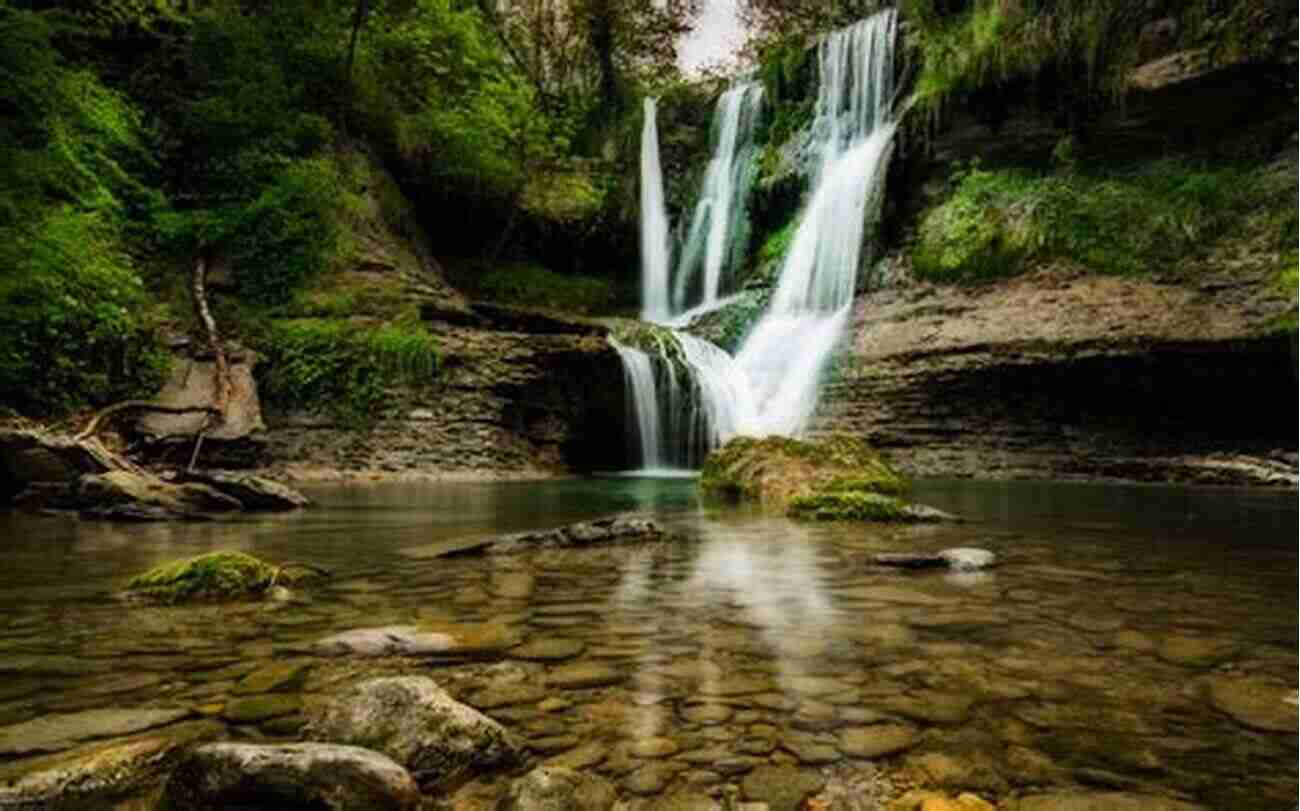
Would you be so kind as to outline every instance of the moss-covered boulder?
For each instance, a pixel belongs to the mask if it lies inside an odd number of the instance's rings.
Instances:
[[[127,586],[127,594],[153,602],[172,604],[191,601],[227,601],[262,596],[275,586],[292,584],[321,575],[322,571],[298,565],[279,567],[242,552],[218,551],[160,565],[132,579]]]
[[[787,506],[787,514],[793,517],[820,520],[886,521],[908,521],[907,504],[898,498],[871,492],[833,490],[816,492],[794,497]]]
[[[881,456],[859,439],[843,435],[833,435],[808,441],[776,436],[764,438],[738,437],[716,450],[706,459],[701,472],[700,485],[707,492],[730,498],[759,501],[771,506],[787,508],[795,498],[820,492],[843,491],[897,496],[908,492],[909,484],[905,478],[891,468]]]

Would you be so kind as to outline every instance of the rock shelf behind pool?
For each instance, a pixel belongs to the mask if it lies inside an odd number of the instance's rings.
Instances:
[[[986,569],[996,565],[996,556],[992,551],[976,548],[949,548],[936,553],[882,553],[873,556],[873,562],[881,566],[910,569],[942,568],[958,571],[974,571]]]
[[[645,516],[631,514],[613,516],[570,524],[554,529],[514,533],[406,549],[401,554],[415,558],[434,558],[458,556],[507,554],[542,548],[576,548],[612,544],[625,544],[660,541],[671,537],[659,524]]]

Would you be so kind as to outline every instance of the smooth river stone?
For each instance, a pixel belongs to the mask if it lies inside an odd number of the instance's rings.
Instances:
[[[579,640],[555,637],[534,639],[509,651],[509,657],[529,661],[559,661],[576,657],[584,651],[586,647],[585,643]]]
[[[209,721],[194,721],[129,737],[91,743],[66,751],[23,760],[0,766],[0,809],[99,808],[111,805],[111,798],[118,797],[154,781],[184,745],[218,738],[224,731],[224,725]]]
[[[957,724],[968,720],[974,702],[971,698],[960,694],[936,691],[922,691],[906,695],[893,697],[879,702],[878,706],[887,711],[902,715],[910,719],[939,724]]]
[[[766,803],[770,811],[797,811],[808,797],[818,792],[825,786],[826,780],[819,774],[789,766],[759,766],[751,771],[742,782],[743,798],[752,801]]]
[[[289,661],[274,663],[258,669],[245,676],[234,689],[234,694],[241,695],[284,691],[299,688],[310,668],[310,663]]]
[[[836,746],[818,741],[806,735],[791,734],[786,736],[782,740],[782,747],[793,755],[802,763],[806,765],[824,765],[837,762],[842,758]]]
[[[481,710],[537,702],[546,697],[546,692],[542,687],[535,684],[519,682],[500,684],[493,684],[475,693],[468,699],[467,703]]]
[[[1211,705],[1244,726],[1263,731],[1295,733],[1297,729],[1297,695],[1296,690],[1254,678],[1246,677],[1216,676],[1209,679],[1209,696]]]
[[[838,734],[838,744],[840,751],[851,757],[860,758],[875,758],[905,750],[919,743],[920,736],[916,728],[909,725],[895,724],[877,724],[871,726],[843,729]]]
[[[698,724],[709,725],[725,722],[732,716],[732,709],[722,704],[710,703],[689,704],[680,710],[680,714],[687,721]]]
[[[502,572],[492,574],[488,586],[489,592],[494,596],[505,599],[526,599],[532,596],[536,585],[536,580],[533,575],[523,572]]]
[[[490,623],[478,625],[415,626],[410,625],[355,629],[321,639],[312,644],[312,650],[317,653],[340,656],[427,656],[468,657],[500,653],[518,644],[521,638],[519,632],[504,625]]]
[[[1231,656],[1235,649],[1235,645],[1228,641],[1214,638],[1183,635],[1172,635],[1163,639],[1157,650],[1157,655],[1166,662],[1192,667],[1207,667],[1217,663]]]
[[[676,742],[671,739],[662,737],[652,737],[638,740],[628,745],[628,750],[633,756],[641,758],[652,759],[667,757],[678,752],[680,748]]]
[[[842,599],[892,603],[919,606],[937,606],[947,604],[949,600],[918,590],[899,586],[885,585],[873,585],[843,588],[835,590],[834,595]]]
[[[547,683],[552,686],[567,689],[577,689],[606,686],[617,684],[625,680],[625,675],[619,671],[607,666],[597,664],[580,663],[561,667],[550,672],[547,677]]]
[[[233,699],[224,706],[222,713],[224,719],[233,723],[254,723],[298,713],[302,710],[303,704],[300,696],[289,694],[267,694]]]
[[[622,782],[623,787],[632,793],[643,796],[657,794],[663,791],[671,781],[679,769],[677,764],[659,761],[653,761],[645,764],[629,775]]]
[[[127,735],[172,723],[191,715],[190,710],[173,708],[134,708],[130,709],[98,709],[66,714],[42,716],[22,723],[0,728],[0,755],[12,756],[59,751],[70,748],[78,743],[94,739]]]

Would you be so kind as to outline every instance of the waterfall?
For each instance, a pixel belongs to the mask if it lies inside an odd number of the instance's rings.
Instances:
[[[763,104],[763,85],[752,79],[744,79],[731,87],[718,99],[713,121],[714,151],[707,167],[682,254],[675,270],[673,300],[674,312],[679,314],[693,306],[706,309],[716,307],[727,276],[740,266],[749,234],[745,200],[756,173],[757,148],[753,139]]]
[[[648,469],[698,466],[707,452],[734,435],[799,435],[815,412],[820,378],[848,323],[868,226],[878,221],[895,126],[891,113],[896,13],[888,8],[854,25],[829,34],[818,47],[820,81],[812,130],[817,169],[813,192],[801,215],[771,302],[734,359],[712,343],[683,332],[663,330],[652,353],[611,341],[622,358],[630,405],[630,424],[636,424],[641,464]],[[686,315],[717,307],[729,271],[737,266],[747,238],[745,199],[754,168],[753,130],[762,102],[761,85],[746,80],[730,88],[719,101],[715,117],[715,146],[673,285],[669,277],[667,223],[663,203],[653,100],[647,100],[641,147],[643,319],[670,326],[684,326]]]
[[[896,15],[893,9],[886,9],[854,25],[829,34],[819,46],[820,83],[813,128],[818,150],[818,176],[782,266],[772,303],[738,352],[736,363],[750,381],[755,412],[753,433],[795,435],[804,431],[816,407],[819,378],[848,322],[867,223],[878,221],[895,123],[891,116]]]
[[[646,352],[620,343],[612,339],[611,344],[620,356],[624,375],[624,389],[628,396],[627,404],[628,424],[636,426],[637,451],[642,466],[648,468],[661,468],[663,464],[660,455],[661,447],[659,433],[658,393],[654,370],[650,357]]]
[[[644,117],[641,138],[640,167],[640,216],[642,291],[642,316],[645,320],[656,321],[671,317],[669,298],[669,273],[670,263],[667,214],[664,205],[663,186],[658,141],[656,100],[647,97],[643,103]]]

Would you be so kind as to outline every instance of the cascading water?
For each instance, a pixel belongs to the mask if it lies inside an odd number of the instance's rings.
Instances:
[[[747,79],[734,84],[719,98],[713,121],[714,152],[708,165],[681,257],[675,271],[673,298],[674,313],[680,314],[693,307],[708,309],[717,306],[727,276],[740,266],[749,233],[745,200],[757,170],[757,150],[753,137],[761,114],[764,90],[760,82]]]
[[[642,465],[649,468],[693,466],[712,448],[734,435],[797,435],[805,429],[816,407],[819,379],[848,322],[867,225],[878,220],[895,126],[891,113],[896,13],[887,8],[854,25],[829,34],[819,46],[820,84],[812,132],[818,167],[814,188],[783,264],[772,302],[734,359],[712,344],[683,332],[670,332],[654,354],[615,343],[623,362],[640,444]],[[643,318],[663,324],[676,324],[692,290],[699,290],[698,310],[716,307],[728,266],[742,240],[744,198],[753,160],[752,130],[762,92],[754,82],[733,86],[719,101],[716,128],[718,139],[681,262],[675,291],[670,295],[666,217],[664,213],[653,102],[647,99],[642,141],[642,204]]]
[[[740,349],[735,362],[750,382],[756,418],[747,433],[795,435],[803,431],[816,408],[819,379],[849,318],[867,223],[878,219],[895,124],[891,115],[896,14],[888,8],[856,24],[828,35],[819,46],[820,83],[813,133],[818,142],[819,168],[816,184],[785,259],[771,305]]]
[[[642,288],[642,316],[644,320],[659,321],[671,317],[669,297],[670,293],[669,271],[670,267],[668,224],[664,201],[658,141],[656,100],[647,97],[643,103],[644,117],[641,138],[640,169],[640,213]]]

